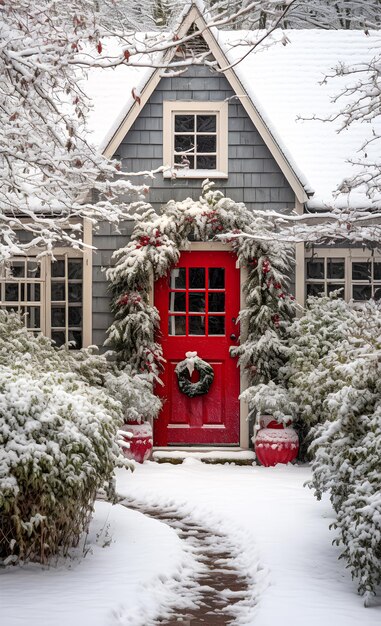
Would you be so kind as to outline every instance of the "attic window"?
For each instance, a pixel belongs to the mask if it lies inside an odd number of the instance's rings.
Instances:
[[[193,178],[209,176],[216,178],[227,178],[227,104],[223,102],[218,103],[210,102],[206,103],[198,102],[164,102],[164,135],[163,139],[164,147],[164,164],[171,168],[165,173],[165,177],[180,177]]]

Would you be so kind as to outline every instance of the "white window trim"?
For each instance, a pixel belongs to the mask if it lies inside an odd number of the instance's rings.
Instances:
[[[306,250],[305,255],[305,261],[312,258],[343,258],[345,263],[345,277],[343,282],[344,288],[344,298],[348,303],[352,298],[352,284],[363,284],[363,281],[352,281],[352,271],[351,263],[356,260],[365,262],[372,259],[378,262],[381,262],[381,255],[372,253],[371,249],[347,248],[317,248],[317,247],[312,250]],[[309,281],[305,273],[304,288],[304,303],[306,300],[306,286]],[[320,282],[327,283],[327,278],[323,278]],[[333,284],[334,282],[340,283],[342,281],[332,279]],[[361,303],[366,301],[356,301],[357,304],[361,305]],[[317,284],[320,280],[316,280]],[[369,284],[373,284],[371,280]]]
[[[52,253],[54,257],[58,257],[67,255],[70,258],[83,258],[82,295],[82,347],[85,348],[92,345],[92,224],[90,220],[84,218],[83,223],[83,241],[84,245],[83,249],[77,249],[69,247],[60,247],[54,248]],[[50,338],[51,334],[51,261],[50,256],[44,256],[40,259],[41,271],[41,292],[40,309],[41,319],[40,326],[42,334]],[[41,253],[41,249],[35,249],[31,248],[26,256],[21,258],[34,259],[37,255]]]
[[[218,102],[178,101],[163,101],[163,161],[165,168],[163,174],[164,178],[213,178],[226,179],[228,176],[228,103],[224,101]],[[215,170],[189,170],[174,168],[173,156],[174,154],[174,115],[180,113],[215,113],[217,117],[217,166]]]

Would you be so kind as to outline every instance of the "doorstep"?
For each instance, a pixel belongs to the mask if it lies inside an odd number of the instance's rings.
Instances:
[[[238,465],[252,465],[255,461],[255,455],[253,451],[241,448],[219,448],[191,447],[177,447],[177,449],[153,447],[152,460],[159,463],[164,463],[181,464],[185,459],[190,458],[196,459],[208,464],[219,464],[232,463]]]

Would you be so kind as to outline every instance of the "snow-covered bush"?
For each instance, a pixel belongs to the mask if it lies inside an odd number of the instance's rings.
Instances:
[[[29,560],[45,561],[56,552],[64,553],[76,542],[88,523],[97,489],[110,481],[115,466],[124,463],[116,438],[117,429],[123,421],[126,408],[134,413],[139,411],[144,400],[147,383],[143,380],[138,381],[126,372],[113,374],[104,357],[91,355],[89,350],[76,355],[64,350],[57,351],[48,339],[31,335],[16,316],[0,311],[0,560],[4,563]]]
[[[294,322],[290,329],[290,360],[282,372],[288,387],[289,398],[299,404],[299,419],[310,428],[311,450],[314,456],[312,467],[313,477],[310,486],[315,489],[315,494],[319,499],[323,492],[328,492],[337,516],[333,526],[339,531],[335,541],[342,548],[341,557],[345,559],[353,577],[357,577],[359,593],[365,594],[366,602],[381,582],[381,330],[381,304],[371,301],[360,305],[333,298],[311,298],[305,316]]]

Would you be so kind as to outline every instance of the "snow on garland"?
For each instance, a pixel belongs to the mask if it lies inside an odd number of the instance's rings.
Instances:
[[[150,303],[149,297],[151,282],[165,275],[179,261],[180,250],[189,248],[189,239],[204,241],[223,240],[237,254],[239,265],[247,268],[248,276],[245,287],[247,296],[246,307],[240,313],[241,333],[240,344],[232,349],[232,354],[246,370],[251,384],[266,383],[275,377],[286,356],[285,347],[282,338],[286,322],[293,317],[295,307],[294,298],[286,293],[286,289],[291,270],[292,251],[283,243],[274,240],[273,234],[276,228],[272,216],[263,211],[249,211],[243,203],[237,203],[212,188],[214,184],[207,180],[203,184],[201,197],[196,201],[189,198],[181,202],[171,201],[162,207],[158,215],[149,203],[138,206],[135,226],[130,240],[127,245],[114,253],[115,266],[106,271],[113,295],[112,309],[114,314],[114,321],[108,330],[106,345],[113,349],[120,365],[127,363],[138,373],[148,373],[152,382],[159,379],[164,361],[158,335],[160,318],[158,310]]]
[[[193,397],[207,394],[214,379],[214,371],[212,366],[197,356],[197,352],[186,352],[186,359],[177,364],[175,371],[178,379],[178,383],[180,391],[189,397]],[[194,370],[198,371],[200,375],[200,379],[196,382],[192,383],[190,379]]]

